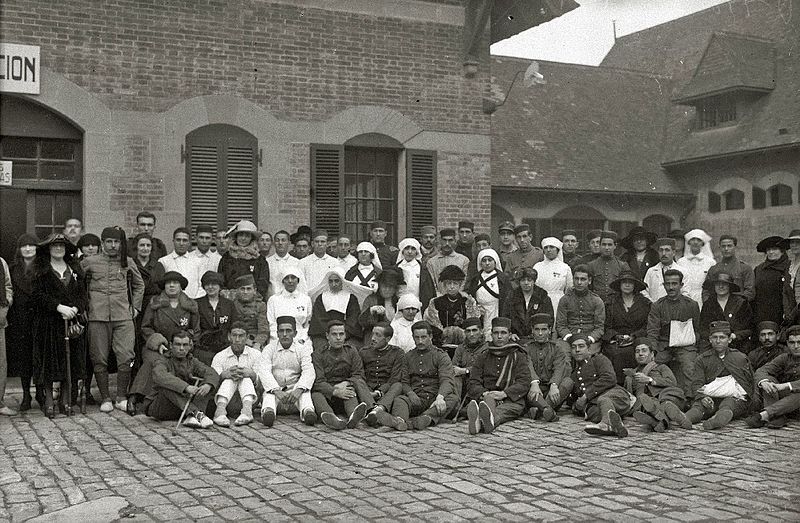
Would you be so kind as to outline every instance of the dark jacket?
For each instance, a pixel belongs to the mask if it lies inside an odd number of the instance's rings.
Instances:
[[[240,253],[238,257],[234,257],[230,251],[226,252],[221,258],[219,263],[218,270],[223,276],[224,282],[223,289],[236,289],[235,280],[240,276],[252,273],[254,277],[257,291],[266,302],[269,296],[270,275],[268,262],[264,257],[259,254],[256,247],[250,257]]]
[[[767,380],[779,383],[790,383],[792,388],[792,393],[800,393],[800,357],[795,356],[790,353],[784,353],[767,363],[756,371],[754,381],[756,385],[763,380]]]
[[[789,272],[790,260],[785,254],[777,261],[766,261],[755,267],[755,298],[753,302],[754,316],[754,323],[759,323],[766,320],[773,321],[780,325],[784,319],[784,315],[790,314],[794,308],[795,304]]]
[[[506,393],[509,401],[523,403],[530,386],[531,378],[528,361],[528,355],[522,347],[516,344],[510,344],[504,347],[488,346],[486,350],[480,352],[475,359],[469,375],[468,394],[474,400],[480,401],[483,393],[489,391],[502,391]]]
[[[512,333],[522,338],[531,336],[530,317],[538,313],[545,313],[550,315],[555,318],[552,302],[545,290],[537,286],[534,286],[530,300],[526,305],[522,289],[516,288],[511,291],[506,299],[501,302],[500,307],[500,315],[512,320]]]
[[[209,397],[213,397],[213,393],[219,386],[219,375],[209,366],[204,364],[190,354],[181,360],[176,358],[161,356],[154,362],[152,369],[152,380],[148,380],[152,386],[144,394],[147,400],[153,400],[157,395],[159,389],[165,389],[179,393],[183,393],[188,385],[193,385],[193,378],[197,377],[202,379],[198,386],[207,384],[211,386]]]
[[[720,359],[715,350],[707,350],[696,358],[692,384],[692,389],[695,393],[695,402],[699,401],[705,396],[697,391],[707,384],[712,382],[719,376],[731,375],[747,394],[748,399],[752,399],[754,390],[753,372],[749,361],[744,354],[734,349],[730,349],[724,359]]]
[[[200,328],[200,334],[194,353],[203,363],[210,365],[213,355],[224,349],[229,345],[228,336],[232,324],[238,320],[238,313],[232,301],[220,296],[216,309],[211,308],[208,296],[205,295],[195,301],[197,305]]]
[[[5,331],[8,368],[7,377],[32,377],[33,349],[33,325],[36,308],[36,302],[33,295],[33,279],[32,267],[26,272],[24,261],[20,261],[9,266],[13,291],[13,300],[7,315],[8,325]]]
[[[327,343],[322,349],[313,351],[312,356],[316,376],[312,391],[323,394],[329,401],[332,397],[334,385],[343,381],[358,381],[365,382],[365,378],[362,359],[357,349],[346,343],[340,350],[332,349]]]
[[[384,394],[388,392],[390,387],[396,383],[401,383],[405,369],[405,353],[399,347],[392,345],[387,345],[383,350],[376,350],[369,346],[362,347],[360,351],[366,382],[371,391],[379,390]]]
[[[603,340],[610,343],[618,335],[628,335],[633,338],[637,338],[646,336],[647,328],[647,321],[652,303],[640,293],[635,293],[633,303],[630,309],[626,311],[623,300],[622,295],[618,293],[614,293],[610,301],[606,306],[605,329]]]
[[[715,321],[726,321],[730,323],[732,333],[736,336],[730,346],[746,353],[750,349],[749,339],[752,333],[753,315],[750,305],[744,297],[739,295],[730,295],[723,312],[715,295],[705,301],[701,310],[698,346],[701,350],[709,347],[710,324]]]
[[[660,258],[658,253],[652,248],[646,248],[645,255],[641,263],[637,259],[635,251],[626,251],[620,258],[621,260],[628,264],[631,270],[639,280],[644,280],[644,277],[648,269],[660,263]]]
[[[635,371],[643,373],[653,379],[653,383],[642,384],[635,381],[632,376],[626,376],[625,381],[625,388],[636,397],[640,394],[645,394],[661,401],[672,401],[681,408],[684,406],[685,398],[683,390],[677,386],[677,380],[671,369],[666,364],[658,364],[651,362],[650,364],[637,366]]]
[[[540,386],[546,386],[552,384],[561,385],[565,378],[570,377],[571,363],[568,359],[566,353],[551,340],[542,344],[532,341],[525,346],[529,359],[531,371],[531,380],[540,380]]]
[[[363,336],[363,332],[359,322],[360,310],[357,298],[351,294],[344,314],[336,310],[326,311],[321,294],[315,300],[312,309],[312,314],[310,320],[308,334],[311,337],[325,337],[327,329],[327,323],[332,320],[339,320],[345,322],[346,333],[348,338],[355,338],[361,340]]]
[[[499,287],[499,299],[501,304],[507,299],[513,287],[512,286],[510,277],[504,271],[496,271]],[[468,282],[465,289],[468,294],[475,297],[478,289],[481,276],[480,272],[472,276],[472,277]]]
[[[575,362],[575,369],[571,376],[574,383],[573,395],[576,399],[585,395],[589,403],[596,401],[597,397],[609,390],[617,386],[617,378],[611,361],[605,356],[599,353],[591,356],[586,360],[582,362]]]
[[[407,394],[412,390],[424,403],[428,404],[439,394],[446,399],[455,393],[455,384],[452,363],[448,355],[442,350],[434,346],[429,349],[422,350],[415,348],[405,354],[405,371],[403,381],[403,393]]]
[[[176,308],[172,308],[167,294],[163,292],[158,296],[154,297],[145,310],[141,329],[147,348],[153,351],[158,351],[161,344],[169,346],[174,334],[182,330],[187,331],[196,343],[200,335],[200,321],[198,307],[196,302],[181,292],[178,298],[178,304]]]

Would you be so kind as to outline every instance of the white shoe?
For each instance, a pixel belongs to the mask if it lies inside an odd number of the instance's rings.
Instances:
[[[210,418],[200,411],[195,414],[195,419],[198,421],[201,428],[206,429],[212,427],[214,423],[211,418]]]
[[[221,415],[219,416],[218,416],[213,419],[213,423],[219,426],[224,427],[230,427],[230,421],[227,415]]]
[[[17,411],[15,411],[9,407],[4,405],[4,406],[0,407],[0,415],[7,416],[13,416],[17,415]]]
[[[113,403],[109,400],[104,400],[101,405],[100,407],[100,411],[105,413],[109,413],[113,411],[114,407]]]
[[[252,416],[245,413],[241,413],[235,421],[234,424],[237,426],[241,426],[246,425],[252,422],[253,421],[253,417]]]
[[[193,428],[201,428],[201,425],[197,418],[193,416],[189,416],[184,419],[184,420],[182,424],[185,426]]]
[[[127,410],[127,399],[123,399],[114,403],[114,408],[115,408],[124,412],[128,411]]]

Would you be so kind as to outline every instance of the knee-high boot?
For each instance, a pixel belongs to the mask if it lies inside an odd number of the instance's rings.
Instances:
[[[129,386],[131,378],[131,369],[129,365],[123,365],[118,368],[117,377],[117,391],[116,393],[117,397],[116,401],[122,400],[127,398]]]

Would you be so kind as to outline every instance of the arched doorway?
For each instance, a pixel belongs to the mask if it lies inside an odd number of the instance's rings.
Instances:
[[[42,238],[53,232],[61,232],[66,220],[73,217],[83,219],[82,199],[83,177],[83,132],[69,121],[45,107],[22,97],[3,95],[0,99],[0,159],[12,162],[13,177],[11,186],[0,187],[0,253],[7,260],[13,258],[16,238],[24,232],[31,232]]]
[[[568,229],[575,230],[581,246],[585,246],[585,237],[591,229],[603,229],[606,222],[605,216],[594,208],[586,206],[571,206],[561,210],[548,219],[524,219],[523,222],[528,223],[534,231],[535,239],[540,240],[545,237],[554,236],[560,239],[563,230]]]
[[[642,225],[645,229],[656,234],[659,237],[665,237],[672,229],[672,219],[664,215],[656,214],[644,218]]]

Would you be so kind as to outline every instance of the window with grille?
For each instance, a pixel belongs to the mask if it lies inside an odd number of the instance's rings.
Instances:
[[[397,242],[396,216],[397,212],[397,175],[398,151],[391,149],[345,147],[344,172],[343,218],[342,232],[351,238],[368,238],[369,224],[377,219],[387,223],[387,242]]]
[[[771,207],[780,206],[787,206],[792,204],[792,189],[790,186],[783,184],[776,184],[768,189],[769,197],[769,203]]]
[[[736,189],[732,189],[727,191],[723,194],[724,204],[724,210],[739,210],[745,208],[744,196],[743,192]]]
[[[80,184],[82,171],[81,158],[81,140],[53,139],[10,136],[3,136],[0,140],[0,159],[13,161],[13,179],[21,183],[15,183],[14,186],[29,185],[38,185],[51,182],[70,182]]]
[[[729,95],[720,95],[703,100],[696,106],[697,128],[702,129],[714,128],[726,123],[734,122],[737,118],[737,112],[736,99]]]
[[[223,230],[243,219],[257,222],[257,139],[249,133],[237,127],[224,124],[212,124],[188,133],[186,140],[186,224],[193,228],[199,225],[209,225],[218,230]]]

